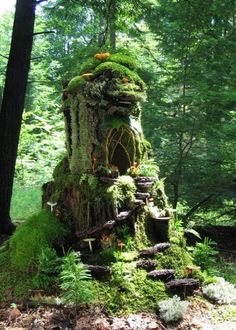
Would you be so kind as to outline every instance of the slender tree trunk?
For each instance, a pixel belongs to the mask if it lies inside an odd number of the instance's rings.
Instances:
[[[6,74],[6,78],[0,115],[0,234],[11,234],[14,228],[10,219],[10,205],[12,193],[13,181],[20,132],[28,75],[30,67],[30,61],[33,39],[33,33],[35,17],[35,12],[36,0],[17,0],[16,7],[11,45]]]
[[[109,18],[110,16],[109,23],[109,27],[110,45],[111,49],[114,53],[116,50],[116,0],[111,0],[110,5],[110,13]]]

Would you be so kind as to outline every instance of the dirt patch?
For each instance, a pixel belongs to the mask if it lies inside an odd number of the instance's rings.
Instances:
[[[197,300],[194,300],[190,302],[185,318],[180,323],[169,325],[164,324],[155,314],[147,313],[141,313],[135,314],[125,317],[115,317],[109,316],[105,310],[99,306],[95,306],[88,308],[82,308],[77,312],[72,308],[68,307],[60,308],[46,306],[41,306],[37,308],[30,308],[22,305],[17,307],[20,313],[12,313],[13,309],[1,304],[0,313],[0,330],[81,330],[175,330],[236,330],[236,306],[218,306]]]

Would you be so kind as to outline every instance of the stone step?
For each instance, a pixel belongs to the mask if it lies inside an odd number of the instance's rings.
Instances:
[[[155,260],[149,259],[145,259],[147,260],[141,260],[136,263],[136,267],[139,268],[140,268],[144,269],[148,271],[152,270],[157,266],[157,262]]]
[[[159,243],[150,248],[140,251],[139,256],[142,257],[151,257],[155,255],[156,253],[165,251],[167,249],[171,247],[170,243]]]
[[[198,279],[184,278],[182,279],[178,279],[172,280],[165,284],[166,288],[166,289],[170,294],[177,295],[184,299],[188,296],[194,295],[193,294],[193,292],[199,288],[200,284]]]
[[[175,270],[173,269],[162,269],[160,270],[156,270],[150,271],[147,275],[148,278],[151,279],[156,280],[160,280],[165,282],[170,281],[174,279]]]

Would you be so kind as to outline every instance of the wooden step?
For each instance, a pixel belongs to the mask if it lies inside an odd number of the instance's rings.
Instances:
[[[104,279],[105,279],[110,276],[111,272],[111,271],[108,267],[95,265],[85,265],[85,266],[91,273],[92,277],[99,280]]]
[[[175,270],[171,269],[162,269],[160,270],[156,270],[150,271],[147,275],[148,278],[155,280],[160,280],[166,282],[166,281],[170,281],[174,279]]]
[[[145,204],[145,202],[143,200],[139,199],[135,199],[134,202],[135,205],[140,206],[146,205]]]
[[[136,192],[135,197],[138,199],[140,199],[144,201],[145,203],[146,201],[146,200],[150,198],[151,194],[150,196],[150,193],[146,192]]]
[[[146,182],[153,182],[153,183],[157,181],[157,178],[153,177],[149,177],[139,176],[137,177],[134,178],[134,179],[136,183],[143,182],[143,183]]]
[[[99,180],[110,185],[113,185],[117,180],[117,178],[104,177],[100,177]]]
[[[148,182],[139,182],[136,184],[139,189],[147,190],[151,188],[153,186],[154,182],[150,181]]]
[[[136,267],[139,268],[140,268],[144,269],[148,271],[152,270],[157,266],[157,262],[155,260],[149,259],[145,259],[147,260],[141,260],[136,263]]]
[[[171,280],[170,282],[166,283],[166,289],[170,294],[177,295],[184,299],[188,296],[194,295],[193,294],[193,292],[199,288],[200,284],[198,279],[184,278],[182,279]]]
[[[115,220],[111,220],[109,221],[108,221],[103,224],[103,228],[106,229],[113,229],[116,223],[116,221]]]
[[[157,244],[152,247],[151,248],[140,251],[140,252],[139,256],[142,257],[150,257],[155,255],[156,253],[165,251],[167,249],[171,247],[170,243],[159,243]]]

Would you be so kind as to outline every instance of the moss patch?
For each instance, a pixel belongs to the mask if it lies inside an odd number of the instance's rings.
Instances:
[[[39,256],[44,248],[52,246],[56,244],[62,244],[63,240],[68,233],[67,228],[48,212],[44,210],[39,213],[29,218],[25,223],[18,227],[14,234],[10,240],[10,260],[13,266],[18,267],[19,270],[26,271],[32,268],[37,261]]]
[[[129,314],[133,312],[147,311],[148,312],[155,312],[157,307],[157,302],[167,298],[164,283],[157,281],[153,281],[146,278],[146,271],[142,270],[135,270],[131,278],[126,280],[125,281],[121,288],[117,284],[111,283],[107,283],[95,282],[95,285],[98,297],[100,303],[104,304],[108,310],[112,314]]]
[[[66,89],[67,92],[71,94],[73,94],[77,92],[78,92],[78,90],[83,88],[86,84],[86,83],[85,79],[81,76],[76,76],[78,77],[75,77],[71,80],[70,81]]]
[[[191,256],[190,255],[186,250],[186,248],[181,247],[177,245],[172,245],[169,249],[162,253],[158,253],[155,257],[158,263],[158,268],[171,269],[175,269],[176,271],[176,275],[178,278],[185,276],[186,266],[193,265]]]
[[[104,72],[112,74],[112,75],[121,78],[119,79],[125,78],[137,84],[143,88],[145,87],[145,83],[142,80],[137,74],[126,67],[120,64],[113,62],[106,62],[99,65],[98,65],[94,71],[94,76],[97,77],[104,73]]]
[[[134,59],[135,58],[130,57],[130,56],[118,53],[111,55],[105,59],[105,62],[109,61],[110,62],[114,62],[122,65],[130,69],[131,70],[135,70],[137,69],[137,65]]]

